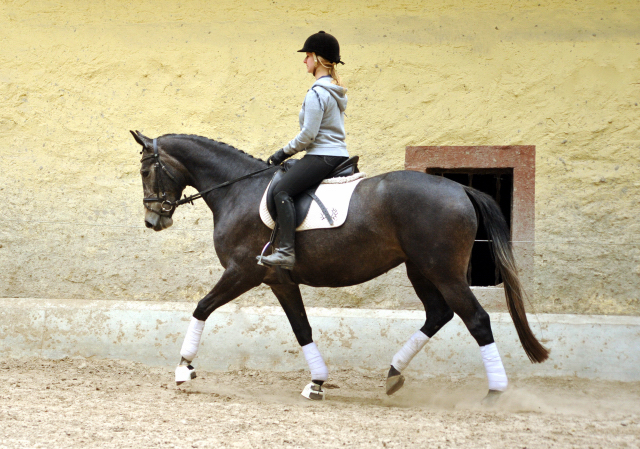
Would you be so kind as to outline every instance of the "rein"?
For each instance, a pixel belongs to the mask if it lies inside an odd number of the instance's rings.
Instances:
[[[167,169],[164,164],[160,161],[157,144],[157,138],[153,140],[153,148],[154,154],[146,156],[141,159],[141,163],[151,158],[155,159],[156,187],[156,198],[144,198],[143,201],[145,207],[153,212],[158,213],[162,216],[170,216],[175,209],[180,205],[188,203],[193,204],[193,201],[202,198],[204,194],[220,188],[225,187],[234,183],[248,178],[275,167],[269,166],[265,168],[240,177],[208,188],[188,197],[186,195],[181,199],[174,201],[168,200],[162,181],[161,175],[161,171],[164,171],[174,183],[178,183],[176,179]],[[152,210],[146,205],[149,203],[157,203],[161,203],[161,211]]]

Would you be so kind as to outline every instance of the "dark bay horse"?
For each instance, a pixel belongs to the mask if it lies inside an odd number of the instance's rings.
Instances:
[[[228,145],[202,137],[186,135],[166,135],[151,140],[138,132],[131,132],[142,148],[142,177],[145,201],[145,225],[159,232],[171,225],[176,202],[187,185],[201,191],[261,170],[258,174],[202,195],[213,214],[215,251],[225,271],[218,282],[196,307],[181,351],[182,359],[176,370],[176,382],[181,383],[196,377],[191,362],[196,355],[204,323],[216,309],[262,283],[270,287],[284,310],[309,365],[312,381],[302,394],[309,399],[323,399],[322,383],[327,380],[327,368],[314,342],[298,284],[319,287],[343,287],[366,282],[404,263],[407,275],[426,311],[426,322],[398,352],[392,359],[387,381],[387,394],[393,394],[404,382],[401,372],[432,336],[457,314],[479,345],[489,382],[490,396],[507,389],[507,379],[492,333],[489,316],[474,296],[467,281],[467,271],[478,224],[478,216],[482,218],[492,241],[494,259],[503,279],[507,305],[525,352],[532,362],[542,362],[548,358],[548,350],[541,345],[529,327],[523,303],[523,296],[512,252],[508,228],[497,204],[487,195],[444,178],[411,171],[391,172],[362,180],[353,192],[346,221],[340,228],[305,231],[296,234],[296,265],[289,275],[294,283],[282,283],[275,270],[257,264],[256,260],[272,233],[259,217],[260,200],[276,168]]]

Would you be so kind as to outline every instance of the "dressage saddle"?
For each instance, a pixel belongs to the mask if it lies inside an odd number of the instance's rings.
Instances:
[[[320,184],[320,183],[307,190],[293,197],[296,213],[296,228],[304,221],[314,198],[322,210],[324,207],[314,194]],[[267,208],[271,217],[276,218],[276,212],[275,201],[273,197],[273,191],[275,187],[285,174],[297,161],[296,159],[289,159],[281,165],[280,169],[276,171],[273,177],[267,193]],[[358,165],[359,156],[353,156],[348,159],[337,166],[325,179],[341,177],[347,177],[359,173]]]

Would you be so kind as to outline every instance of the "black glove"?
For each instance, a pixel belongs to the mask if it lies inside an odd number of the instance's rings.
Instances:
[[[270,157],[268,158],[267,163],[270,165],[279,165],[290,156],[285,153],[283,149],[280,149]]]

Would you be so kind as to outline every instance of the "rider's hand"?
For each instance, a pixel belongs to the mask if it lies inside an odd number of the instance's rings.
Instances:
[[[280,149],[270,157],[268,158],[267,163],[270,165],[279,165],[290,156],[286,154],[283,149]]]

